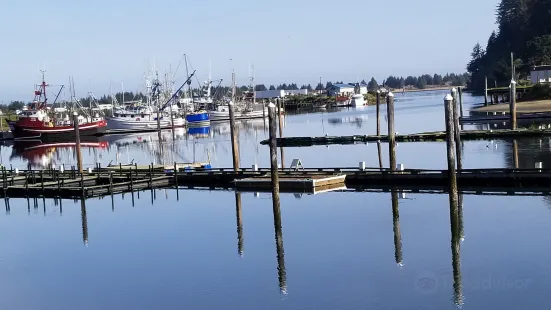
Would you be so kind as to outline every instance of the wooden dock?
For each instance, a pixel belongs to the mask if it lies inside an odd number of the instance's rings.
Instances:
[[[119,169],[98,167],[91,172],[80,173],[75,170],[60,171],[51,169],[41,170],[0,170],[0,197],[18,198],[37,197],[80,199],[159,188],[173,188],[181,186],[191,188],[234,188],[240,191],[265,191],[270,189],[270,169],[261,169],[243,168],[236,172],[231,169],[210,169],[187,171],[180,169],[174,174],[174,169],[151,167],[144,169]],[[316,168],[297,171],[279,169],[280,186],[284,192],[313,192],[345,187],[355,189],[417,186],[423,188],[440,188],[448,185],[448,170],[407,169],[399,171],[391,171],[387,169],[371,168],[363,170],[356,168]],[[499,188],[507,192],[521,192],[528,188],[532,191],[551,192],[551,169],[464,169],[456,171],[459,187],[479,191],[490,188]]]
[[[355,135],[351,136],[334,136],[312,137],[292,137],[276,138],[277,147],[308,147],[318,145],[337,145],[360,144],[379,141],[384,142],[388,142],[388,136],[384,135],[379,136],[375,135]],[[461,131],[460,135],[462,140],[488,140],[500,138],[542,137],[547,136],[551,136],[551,130],[539,129],[517,129],[513,130],[507,129],[500,129],[498,130],[467,130]],[[395,136],[396,142],[444,142],[446,138],[446,132],[428,132],[424,133],[419,133],[400,135]],[[259,143],[266,146],[270,141],[264,140]]]

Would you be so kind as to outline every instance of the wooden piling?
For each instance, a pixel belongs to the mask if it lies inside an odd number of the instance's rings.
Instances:
[[[453,100],[453,127],[456,155],[457,165],[457,169],[462,169],[462,156],[461,139],[460,134],[459,115],[457,106],[458,104],[458,94],[456,89],[452,87],[451,93]]]
[[[78,171],[82,173],[83,169],[82,157],[80,141],[79,125],[78,118],[78,113],[74,111],[73,116],[73,121],[75,138],[76,148],[77,157]]]
[[[463,118],[464,114],[463,113],[463,107],[462,88],[460,85],[458,88],[459,104],[460,113],[460,117]]]
[[[376,95],[376,132],[377,136],[380,136],[380,109],[381,91],[379,90],[377,90]]]
[[[389,92],[386,97],[387,101],[387,112],[388,124],[389,152],[389,156],[390,170],[395,172],[396,166],[396,155],[395,148],[396,144],[395,139],[394,114],[394,94],[391,92]]]
[[[133,192],[133,185],[134,187],[133,180],[132,167],[129,167],[129,171],[128,176],[130,180],[130,191]]]
[[[393,220],[394,245],[395,247],[395,260],[396,264],[401,266],[403,263],[402,248],[401,229],[400,231],[399,213],[398,190],[392,189],[391,194]]]
[[[113,192],[113,174],[110,170],[109,172],[109,193],[112,194]]]
[[[41,169],[40,173],[41,185],[41,189],[43,195],[44,193],[44,173],[43,169]]]
[[[510,93],[509,97],[510,107],[511,127],[512,130],[517,129],[516,107],[516,84],[515,80],[512,80],[510,86]]]
[[[228,104],[229,115],[230,121],[230,129],[232,148],[233,165],[234,171],[238,171],[240,167],[239,158],[239,146],[237,142],[236,132],[236,128],[234,110],[234,102],[230,101]]]
[[[235,193],[236,211],[237,228],[238,250],[238,255],[242,257],[244,252],[243,228],[242,210],[241,193]]]
[[[379,167],[382,172],[383,169],[383,165],[382,154],[381,141],[377,141],[378,157],[379,163]]]
[[[455,150],[456,146],[454,136],[453,106],[453,97],[449,94],[444,98],[445,110],[446,136],[447,154],[448,176],[449,186],[449,190],[450,210],[457,213],[458,200],[457,183],[456,175]],[[451,209],[455,206],[454,210]]]
[[[283,130],[283,116],[281,112],[282,100],[284,99],[278,99],[277,103],[278,103],[277,109],[278,108],[277,114],[278,112],[279,128],[279,134],[280,138],[282,138]],[[280,148],[281,160],[281,168],[284,169],[285,167],[284,155],[284,151],[283,147]]]
[[[276,126],[277,126],[275,117],[276,111],[275,106],[272,102],[268,105],[269,127],[270,155],[271,171],[272,188],[273,200],[277,200],[277,204],[279,205],[279,184],[277,152],[277,147],[276,140],[277,136],[276,131]]]
[[[514,169],[518,169],[519,167],[518,148],[518,143],[516,139],[514,139],[512,143],[512,151],[513,167]]]
[[[488,81],[486,76],[485,79],[485,86],[484,99],[484,103],[486,107],[488,104]]]
[[[177,163],[175,161],[174,164],[174,185],[177,190],[178,186],[178,177],[177,173],[178,173]]]

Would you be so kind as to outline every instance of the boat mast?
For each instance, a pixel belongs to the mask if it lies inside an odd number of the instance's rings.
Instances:
[[[40,105],[41,109],[42,107],[45,108],[47,103],[47,99],[46,88],[47,85],[45,81],[45,70],[41,70],[42,75],[42,79],[41,88],[43,94],[44,100],[42,104]]]
[[[235,106],[236,85],[235,84],[235,72],[232,68],[232,88],[231,99]]]

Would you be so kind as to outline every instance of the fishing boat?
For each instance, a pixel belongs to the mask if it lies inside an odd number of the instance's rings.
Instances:
[[[361,94],[356,94],[352,95],[350,100],[351,106],[356,107],[361,107],[365,106],[365,100],[363,95]]]
[[[9,125],[15,139],[35,138],[39,138],[43,141],[64,140],[75,137],[75,131],[73,122],[73,118],[68,115],[56,114],[47,108],[48,101],[46,89],[49,85],[45,82],[44,73],[42,71],[42,82],[35,91],[35,97],[32,103],[28,104],[28,109],[20,114],[18,120],[14,122],[10,122]],[[104,133],[107,127],[107,123],[98,113],[94,116],[82,115],[78,115],[77,119],[80,136],[91,136],[100,135]],[[60,96],[61,89],[56,98]]]
[[[149,106],[130,106],[123,109],[114,110],[113,116],[107,119],[108,127],[111,129],[126,129],[139,130],[156,129],[158,125],[157,118],[157,113]],[[162,129],[178,127],[182,127],[185,125],[185,121],[180,115],[171,115],[165,112],[160,112],[159,115],[160,120],[159,124]]]
[[[177,104],[173,104],[172,97],[163,107],[159,107],[160,93],[160,84],[157,77],[152,84],[146,78],[147,96],[147,101],[145,104],[140,102],[118,108],[113,112],[113,116],[107,119],[109,129],[147,130],[157,129],[158,126],[162,129],[181,127],[185,126],[185,119],[178,114]],[[153,101],[157,102],[158,113],[153,107]]]

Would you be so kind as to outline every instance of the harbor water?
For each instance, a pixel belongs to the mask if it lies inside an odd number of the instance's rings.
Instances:
[[[545,232],[551,223],[551,199],[545,196],[461,195],[463,209],[462,232],[459,251],[455,251],[451,239],[449,198],[444,194],[429,194],[340,191],[316,194],[281,194],[282,241],[277,243],[270,194],[181,188],[149,191],[83,201],[42,199],[10,199],[4,214],[0,214],[0,308],[5,309],[453,309],[460,307],[467,309],[549,308],[548,291],[551,284],[550,249],[551,236]],[[142,164],[209,161],[213,167],[232,167],[229,124],[212,122],[209,128],[162,132],[161,141],[156,133],[106,137],[83,146],[84,167],[133,162]],[[283,136],[306,136],[375,134],[376,107],[331,109],[285,116]],[[287,168],[293,159],[300,159],[305,167],[357,167],[362,160],[369,167],[378,167],[378,145],[371,143],[279,149]],[[396,94],[395,112],[396,132],[401,133],[444,130],[443,91]],[[21,168],[76,165],[76,159],[72,145],[8,144],[0,148],[1,165]],[[512,140],[462,142],[464,168],[513,167]],[[269,166],[269,148],[258,143],[268,137],[267,120],[241,121],[238,126],[241,167]],[[440,142],[398,143],[397,162],[408,168],[446,169],[446,145]],[[548,138],[517,139],[520,168],[533,168],[537,161],[551,167],[551,145]],[[464,112],[484,99],[464,94]],[[386,133],[386,105],[381,105],[381,133]],[[505,126],[501,124],[465,125],[467,129]],[[382,142],[383,164],[388,168],[388,147]]]

